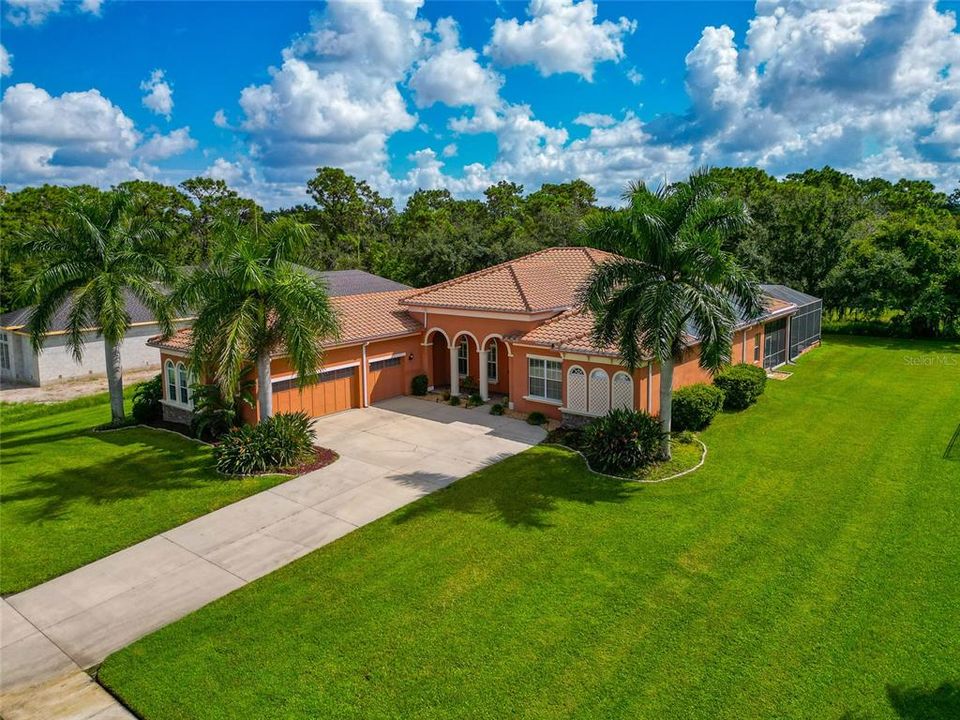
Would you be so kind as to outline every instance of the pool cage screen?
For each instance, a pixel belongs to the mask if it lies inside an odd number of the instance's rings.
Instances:
[[[782,285],[761,285],[766,294],[794,305],[798,308],[787,323],[785,319],[769,323],[765,326],[764,359],[764,367],[771,368],[793,360],[805,350],[819,342],[821,337],[822,300],[818,298]]]
[[[820,341],[821,331],[822,301],[818,299],[798,308],[795,315],[791,318],[790,327],[789,359],[793,359],[805,350]]]

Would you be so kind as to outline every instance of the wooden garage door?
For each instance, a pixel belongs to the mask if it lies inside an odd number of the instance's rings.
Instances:
[[[404,394],[404,378],[402,362],[402,356],[369,363],[370,374],[369,378],[371,402],[375,402]]]
[[[273,409],[275,413],[304,411],[312,417],[316,417],[360,406],[360,396],[357,367],[353,367],[324,372],[318,375],[316,381],[302,389],[298,388],[296,379],[273,382]]]

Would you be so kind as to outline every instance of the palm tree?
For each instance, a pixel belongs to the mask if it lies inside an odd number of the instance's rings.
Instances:
[[[584,230],[585,243],[620,256],[598,265],[580,293],[580,305],[595,316],[594,338],[600,345],[615,344],[632,373],[650,355],[660,366],[660,389],[661,457],[670,458],[673,365],[684,346],[687,333],[696,334],[700,343],[700,365],[712,373],[730,361],[733,333],[739,312],[747,318],[758,318],[763,310],[759,286],[751,273],[740,266],[732,254],[723,250],[724,241],[750,221],[742,202],[722,196],[706,170],[699,170],[685,180],[651,190],[642,182],[631,184],[623,194],[627,207],[592,218]]]
[[[24,293],[27,302],[34,305],[26,324],[36,353],[41,351],[53,317],[61,307],[69,303],[66,332],[66,340],[76,361],[81,362],[89,328],[96,328],[104,343],[112,422],[116,424],[124,420],[123,384],[120,346],[132,321],[126,307],[128,295],[134,295],[153,313],[162,333],[172,333],[172,313],[167,290],[175,280],[176,273],[157,252],[168,230],[145,211],[145,201],[140,195],[121,190],[90,195],[75,194],[68,203],[57,224],[44,226],[31,241],[31,251],[44,260],[44,265],[27,283]]]
[[[272,416],[271,356],[280,349],[289,357],[301,387],[309,382],[323,361],[322,341],[339,337],[338,318],[324,287],[293,262],[309,238],[309,226],[284,218],[267,223],[256,213],[252,219],[226,218],[218,222],[215,229],[217,247],[209,265],[197,269],[184,279],[175,295],[179,306],[193,308],[196,315],[192,328],[192,365],[198,377],[210,377],[216,381],[225,397],[235,397],[241,380],[252,362],[257,368],[259,416],[264,418]]]

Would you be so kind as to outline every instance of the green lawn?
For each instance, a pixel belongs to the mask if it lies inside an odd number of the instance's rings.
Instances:
[[[4,405],[0,410],[0,571],[0,593],[17,592],[95,560],[182,523],[271,486],[287,478],[279,476],[238,479],[225,478],[214,471],[210,448],[169,432],[140,428],[94,433],[89,429],[109,419],[109,406],[106,394],[52,405]]]
[[[578,457],[558,448],[540,447],[493,466],[343,538],[109,657],[98,677],[143,718],[439,718],[830,718],[958,718],[960,706],[960,460],[940,457],[960,417],[960,346],[830,337],[824,347],[803,357],[790,380],[772,381],[757,406],[741,414],[721,416],[702,436],[710,450],[705,468],[676,481],[646,486],[591,476]]]

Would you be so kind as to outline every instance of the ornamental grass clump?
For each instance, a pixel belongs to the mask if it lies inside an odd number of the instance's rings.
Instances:
[[[315,452],[315,431],[307,414],[300,412],[288,414],[278,414],[260,421],[257,425],[239,427],[224,435],[221,442],[214,450],[217,468],[222,473],[233,475],[247,475],[294,467],[310,459]]]
[[[620,409],[616,409],[588,424],[581,433],[582,452],[586,455],[592,467],[603,472],[614,473],[637,469],[650,463],[657,459],[661,437],[661,430],[659,420],[643,412]]]

